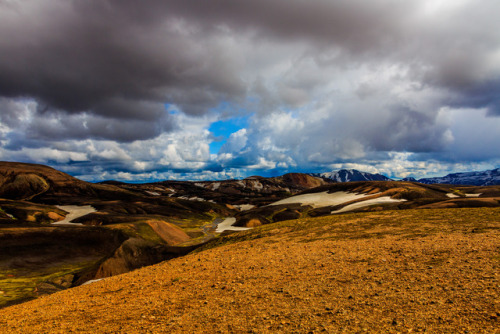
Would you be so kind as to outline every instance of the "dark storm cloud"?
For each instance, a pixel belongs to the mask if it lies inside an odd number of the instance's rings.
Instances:
[[[496,80],[488,81],[482,84],[468,86],[462,88],[451,97],[448,103],[451,106],[459,108],[486,108],[489,116],[500,116],[500,77]]]
[[[51,114],[50,117],[37,117],[37,119],[31,122],[27,130],[27,137],[35,139],[49,140],[82,139],[90,138],[99,139],[111,139],[123,142],[128,142],[136,140],[142,140],[155,137],[166,131],[171,130],[171,124],[168,117],[158,117],[155,121],[145,120],[114,118],[110,118],[89,114],[82,114],[66,116],[60,113]]]
[[[101,109],[95,106],[113,104],[110,100],[121,98],[177,103],[185,107],[186,112],[199,114],[216,105],[220,99],[231,99],[246,92],[238,78],[237,71],[218,59],[217,49],[206,48],[205,41],[220,33],[220,26],[227,26],[235,32],[254,31],[261,37],[281,41],[303,39],[320,49],[334,47],[354,57],[350,62],[367,52],[370,57],[402,54],[406,58],[414,46],[403,44],[405,39],[424,44],[433,40],[423,32],[418,36],[412,31],[415,19],[416,2],[394,1],[305,1],[301,0],[279,1],[171,1],[149,0],[138,3],[134,1],[48,1],[3,2],[0,8],[3,12],[0,36],[0,94],[7,96],[30,96],[53,108],[75,112],[87,111],[119,117],[142,118],[143,110],[139,108],[131,112],[118,106]],[[437,58],[435,65],[441,67],[443,85],[452,86],[463,76],[461,72],[470,70],[470,66],[447,69],[451,65],[438,63],[442,58],[427,50],[430,61]],[[337,56],[331,61],[339,61]]]
[[[154,3],[135,3],[133,10],[128,4],[117,1],[55,1],[31,1],[21,2],[1,1],[0,6],[0,95],[13,98],[33,98],[39,103],[38,112],[56,110],[69,113],[89,113],[106,117],[153,122],[161,118],[165,110],[163,103],[178,104],[186,113],[201,114],[215,106],[223,99],[242,94],[244,90],[230,63],[211,50],[205,37],[198,32],[182,31],[182,27],[175,27],[175,18],[166,7],[153,11]]]
[[[0,37],[0,95],[13,97],[26,96],[35,98],[43,105],[70,112],[91,112],[105,116],[136,119],[153,118],[159,114],[132,103],[127,107],[115,103],[116,99],[144,100],[179,104],[187,113],[200,114],[217,105],[221,100],[241,97],[247,92],[235,68],[220,55],[228,51],[210,47],[210,38],[223,34],[221,28],[226,26],[235,34],[254,31],[258,37],[276,41],[303,40],[312,45],[311,52],[334,48],[339,51],[330,61],[336,62],[347,53],[350,63],[365,56],[402,61],[418,52],[417,61],[428,63],[440,78],[429,78],[451,88],[468,79],[472,85],[483,82],[481,78],[472,79],[467,75],[482,58],[451,61],[451,56],[440,56],[441,50],[417,50],[422,47],[434,48],[449,37],[449,29],[456,28],[468,38],[480,33],[461,28],[453,18],[446,22],[432,21],[429,27],[418,27],[418,2],[384,1],[307,1],[301,0],[279,1],[258,0],[252,1],[163,1],[157,0],[137,1],[50,1],[1,1],[2,19]],[[463,50],[460,43],[448,43],[447,53],[456,55]],[[490,3],[484,16],[491,18],[498,6]],[[482,42],[466,39],[468,53]],[[450,24],[450,28],[433,31],[432,24],[438,28],[440,23]],[[318,55],[318,63],[329,62]],[[462,14],[459,19],[473,19]]]
[[[384,122],[379,122],[378,126],[368,127],[364,130],[363,138],[368,146],[377,151],[396,151],[419,152],[427,152],[440,151],[449,143],[450,139],[447,134],[445,126],[440,124],[436,121],[436,115],[423,113],[412,109],[407,106],[394,105],[389,108],[389,112],[387,118]]]

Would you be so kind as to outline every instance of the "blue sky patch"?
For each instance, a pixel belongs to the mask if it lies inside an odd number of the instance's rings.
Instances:
[[[210,154],[217,154],[222,146],[224,145],[231,134],[241,129],[248,127],[249,119],[251,115],[246,116],[231,118],[226,120],[222,120],[215,122],[210,125],[209,130],[214,136],[216,138],[210,144]]]

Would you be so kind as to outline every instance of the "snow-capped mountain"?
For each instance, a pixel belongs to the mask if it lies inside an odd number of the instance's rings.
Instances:
[[[338,171],[310,174],[314,176],[318,176],[323,178],[332,180],[335,182],[343,182],[366,181],[389,181],[392,180],[383,175],[379,174],[374,174],[363,172],[353,169],[342,169]]]
[[[438,183],[443,184],[468,185],[482,186],[495,185],[500,185],[500,168],[484,171],[467,172],[449,174],[443,177],[439,177],[427,178],[419,179],[418,182],[428,184]]]

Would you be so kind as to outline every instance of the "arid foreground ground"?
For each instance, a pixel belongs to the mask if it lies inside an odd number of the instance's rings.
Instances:
[[[70,289],[29,302],[0,310],[0,331],[5,333],[136,332],[194,333],[198,332],[273,333],[343,333],[369,332],[392,333],[424,332],[439,333],[500,333],[500,208],[479,208],[474,209],[451,209],[390,211],[342,215],[282,222],[216,239],[201,250],[186,256],[87,285]]]

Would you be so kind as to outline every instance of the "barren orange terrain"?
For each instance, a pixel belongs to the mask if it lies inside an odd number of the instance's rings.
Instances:
[[[389,211],[341,215],[281,222],[218,238],[199,250],[186,256],[87,285],[74,288],[0,310],[0,331],[6,333],[69,333],[73,332],[128,333],[309,333],[402,333],[419,332],[442,333],[500,333],[500,209],[496,208],[454,209]]]

